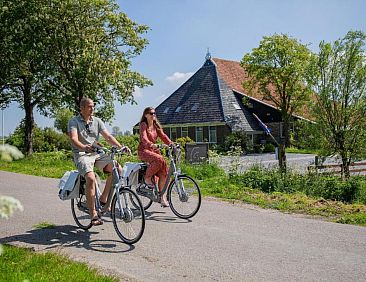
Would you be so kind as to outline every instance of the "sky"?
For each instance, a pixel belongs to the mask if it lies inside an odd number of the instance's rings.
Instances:
[[[208,48],[212,57],[237,61],[241,60],[246,53],[257,47],[264,36],[270,36],[276,33],[283,33],[295,38],[304,44],[308,44],[312,51],[317,52],[319,43],[323,40],[327,42],[332,42],[345,36],[349,30],[360,30],[366,33],[366,1],[362,0],[117,0],[121,11],[125,12],[135,22],[149,26],[150,30],[144,36],[149,42],[142,54],[132,60],[132,69],[152,80],[154,85],[141,89],[136,89],[134,95],[137,105],[116,105],[116,117],[107,127],[111,132],[113,126],[119,127],[122,132],[131,131],[133,126],[139,121],[144,108],[148,106],[156,107],[173,92],[203,65]],[[13,103],[0,114],[1,133],[6,136],[13,132],[25,114],[17,104]],[[35,111],[35,121],[39,127],[53,127],[54,120],[42,117]]]

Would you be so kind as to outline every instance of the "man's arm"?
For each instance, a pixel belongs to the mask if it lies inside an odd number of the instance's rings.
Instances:
[[[122,148],[123,147],[107,130],[103,130],[102,132],[101,130],[101,134],[104,138],[110,145],[115,146],[119,148]]]
[[[93,152],[93,149],[92,144],[85,145],[80,142],[78,138],[77,130],[72,130],[69,132],[69,136],[73,145],[77,147],[80,151],[91,152]]]

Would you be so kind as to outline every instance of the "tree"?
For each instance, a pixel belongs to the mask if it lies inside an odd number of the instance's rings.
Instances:
[[[351,31],[342,39],[336,40],[333,44],[322,41],[319,46],[319,53],[314,59],[312,65],[312,72],[309,78],[309,84],[316,93],[316,102],[313,106],[314,114],[317,124],[317,128],[322,134],[324,140],[321,144],[324,151],[329,155],[338,155],[342,160],[341,172],[342,178],[348,178],[350,174],[349,167],[352,162],[366,155],[366,146],[365,142],[366,132],[366,68],[365,43],[366,37],[364,33],[360,31]]]
[[[47,6],[40,4],[44,1],[30,0],[21,0],[13,1],[1,0],[0,19],[0,56],[2,64],[0,74],[0,102],[5,106],[12,101],[16,101],[25,112],[25,135],[26,153],[30,155],[33,151],[32,141],[34,122],[33,112],[36,107],[41,113],[47,113],[47,109],[58,103],[59,97],[47,87],[46,78],[52,74],[52,68],[47,57],[46,50],[44,27],[47,17]]]
[[[64,104],[78,112],[81,98],[87,96],[93,99],[97,105],[96,114],[105,121],[110,121],[114,115],[114,102],[118,101],[122,104],[128,102],[134,103],[133,92],[135,88],[153,84],[140,74],[131,70],[131,59],[140,54],[148,42],[142,35],[147,32],[148,27],[144,25],[139,25],[128,18],[126,14],[120,11],[114,0],[86,0],[82,1],[62,0],[52,1],[52,7],[50,16],[51,22],[48,26],[47,30],[50,40],[49,58],[58,69],[57,75],[48,81],[62,95]]]
[[[55,119],[54,126],[56,128],[65,134],[67,134],[68,122],[73,116],[74,115],[72,111],[68,109],[62,109],[62,108],[58,110],[57,111],[54,116]]]
[[[311,53],[307,47],[296,40],[284,34],[276,34],[269,37],[264,37],[259,46],[243,57],[241,64],[251,78],[248,83],[244,83],[244,87],[250,91],[256,88],[263,94],[264,99],[271,101],[275,104],[281,113],[283,124],[283,130],[285,139],[280,141],[279,148],[279,165],[281,169],[286,170],[286,162],[285,147],[289,145],[289,127],[293,114],[300,109],[309,98],[309,89],[305,87],[306,83],[305,78],[310,63]]]
[[[139,25],[129,19],[126,14],[118,11],[118,6],[114,0],[55,0],[51,1],[29,0],[0,0],[0,41],[0,56],[3,68],[0,72],[0,105],[6,105],[12,101],[18,102],[25,111],[26,132],[25,137],[26,153],[30,155],[33,151],[32,144],[34,121],[33,112],[35,108],[44,115],[54,115],[56,109],[62,107],[71,108],[77,113],[79,102],[83,96],[90,96],[97,104],[97,114],[106,121],[110,121],[114,115],[114,102],[119,100],[120,104],[134,101],[132,94],[135,86],[142,87],[150,85],[150,81],[137,72],[131,70],[131,59],[140,54],[148,42],[140,36],[148,31],[148,26]]]

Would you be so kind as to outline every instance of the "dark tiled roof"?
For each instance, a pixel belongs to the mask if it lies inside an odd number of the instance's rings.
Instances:
[[[248,132],[257,131],[262,131],[257,122],[254,118],[252,114],[248,111],[247,107],[243,105],[241,97],[239,95],[235,95],[233,91],[226,83],[221,77],[218,73],[219,80],[221,99],[224,111],[225,120],[227,124],[231,127],[233,131],[244,131]]]
[[[217,122],[224,122],[223,110],[221,106],[220,95],[215,68],[213,64],[203,66],[179,88],[157,107],[156,109],[159,120],[162,124],[179,124],[194,123]]]
[[[246,93],[241,84],[247,77],[244,70],[238,62],[219,59],[208,59],[203,66],[189,79],[179,88],[156,108],[159,119],[162,125],[205,123],[225,123],[231,127],[233,131],[259,132],[263,131],[247,107],[242,101],[243,94]],[[268,106],[273,106],[270,102],[264,101],[262,96],[254,92],[253,98]]]

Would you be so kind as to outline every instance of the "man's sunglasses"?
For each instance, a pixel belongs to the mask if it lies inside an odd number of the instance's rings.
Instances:
[[[90,130],[90,126],[87,122],[85,125],[85,126],[87,133],[90,134],[91,133]]]

